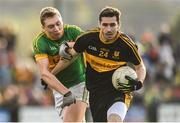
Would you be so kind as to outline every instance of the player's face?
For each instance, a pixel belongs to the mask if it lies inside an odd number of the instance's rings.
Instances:
[[[100,24],[100,28],[105,39],[106,38],[108,40],[109,40],[113,39],[116,35],[119,29],[119,25],[117,21],[116,16],[112,16],[114,17],[102,17],[101,20]]]
[[[50,17],[44,20],[44,24],[43,29],[46,34],[49,38],[53,40],[57,40],[61,38],[63,34],[64,30],[63,29],[63,25],[62,18],[60,16],[56,15],[52,17]]]

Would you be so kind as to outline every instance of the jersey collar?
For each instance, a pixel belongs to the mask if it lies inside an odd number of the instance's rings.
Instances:
[[[105,38],[102,33],[102,30],[100,30],[99,37],[101,42],[103,42],[105,44],[110,44],[116,41],[119,36],[119,30],[116,35],[113,39],[109,40],[105,39]]]

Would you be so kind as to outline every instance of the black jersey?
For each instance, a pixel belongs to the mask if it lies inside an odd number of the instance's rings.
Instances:
[[[86,60],[86,81],[88,90],[92,92],[96,92],[101,93],[101,89],[103,94],[104,93],[112,90],[113,89],[112,82],[112,73],[118,68],[125,65],[129,62],[130,62],[136,65],[140,64],[141,60],[141,58],[138,53],[137,45],[126,35],[122,33],[118,32],[115,38],[112,40],[108,42],[103,41],[101,33],[99,28],[95,28],[95,29],[88,31],[77,38],[77,40],[74,46],[74,50],[79,53],[84,52]]]

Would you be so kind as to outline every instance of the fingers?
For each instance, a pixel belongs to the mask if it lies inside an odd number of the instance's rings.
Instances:
[[[69,46],[66,41],[65,43],[61,44],[59,50],[59,55],[63,58],[69,60],[73,59],[72,58],[72,55],[68,53],[69,47]]]
[[[66,104],[62,104],[61,107],[62,108],[63,108],[70,105],[70,103]]]
[[[70,90],[69,92],[65,93],[67,94],[64,94],[63,98],[63,102],[61,106],[61,108],[65,108],[63,107],[68,106],[74,103],[76,103],[76,101],[75,97]]]
[[[125,75],[125,79],[130,80],[128,81],[133,81],[134,79],[129,76]]]
[[[64,43],[68,48],[69,46],[67,42]]]
[[[132,87],[133,89],[132,85],[123,83],[118,83],[118,90],[123,92],[124,93],[128,93],[132,92]]]
[[[72,103],[63,103],[61,106],[61,108],[63,108],[70,105]]]
[[[129,76],[125,75],[125,80],[126,78],[129,82],[129,84],[135,85],[137,82],[138,81]]]
[[[61,108],[63,108],[67,106],[71,106],[69,105],[77,103],[76,102],[76,100],[73,101],[75,102],[64,103],[63,101],[63,105],[62,103]]]
[[[44,81],[45,80],[41,79],[41,85],[43,86],[44,90],[46,90],[48,86]]]

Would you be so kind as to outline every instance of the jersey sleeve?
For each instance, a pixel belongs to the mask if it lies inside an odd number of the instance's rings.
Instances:
[[[142,60],[140,55],[138,51],[138,47],[132,39],[126,35],[125,34],[124,38],[126,41],[127,46],[126,55],[127,56],[129,57],[126,57],[126,61],[128,61],[136,65],[140,64]]]
[[[75,42],[73,49],[74,47],[74,50],[78,53],[84,52],[86,49],[88,45],[88,39],[86,34],[84,35],[79,36],[76,40],[76,44]]]
[[[35,59],[37,60],[48,57],[47,52],[48,52],[47,48],[48,49],[47,45],[44,40],[40,39],[35,39],[33,42],[33,51]]]

